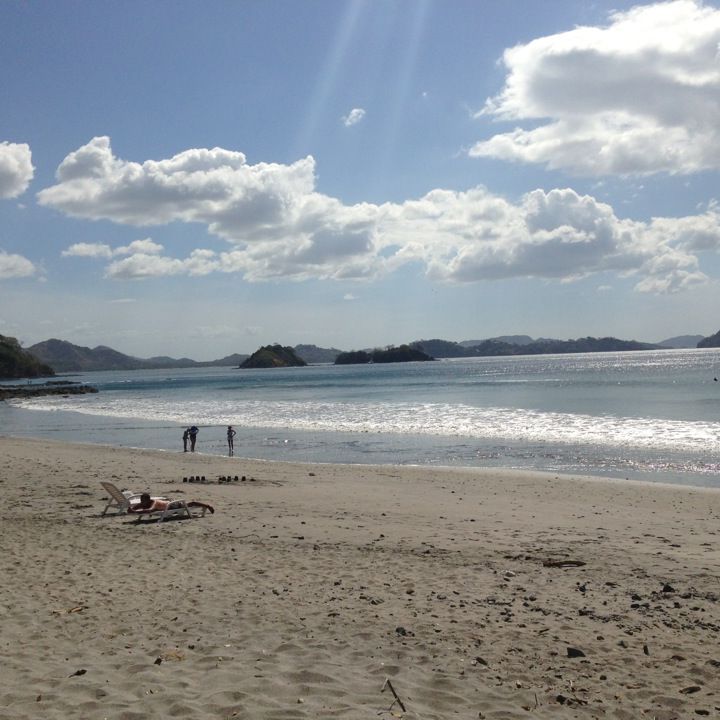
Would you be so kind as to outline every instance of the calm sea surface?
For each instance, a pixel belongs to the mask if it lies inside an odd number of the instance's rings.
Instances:
[[[720,350],[689,350],[448,360],[428,363],[245,370],[226,368],[88,373],[70,378],[97,386],[99,394],[0,402],[0,431],[4,434],[181,451],[182,426],[199,425],[199,452],[225,454],[225,425],[235,425],[239,472],[243,457],[321,462],[404,464],[452,466],[500,466],[720,487]]]

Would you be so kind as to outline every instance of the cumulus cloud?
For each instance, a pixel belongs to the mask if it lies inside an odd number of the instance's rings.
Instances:
[[[107,278],[127,280],[179,275],[203,276],[212,273],[236,273],[251,281],[274,279],[372,279],[410,263],[437,281],[464,283],[515,277],[532,277],[567,282],[601,272],[636,277],[639,292],[675,292],[705,281],[696,253],[720,250],[720,216],[714,204],[698,215],[681,218],[655,218],[646,223],[618,217],[611,206],[570,189],[534,190],[513,203],[479,186],[463,192],[435,189],[421,198],[398,203],[348,205],[315,191],[314,161],[310,157],[289,165],[247,165],[242,152],[191,150],[167,160],[131,164],[113,156],[107,138],[98,138],[68,156],[58,171],[58,184],[40,193],[41,202],[82,218],[106,218],[118,223],[154,225],[174,221],[204,223],[209,233],[228,242],[224,249],[199,248],[181,259],[148,237],[114,249],[102,243],[73,245],[63,254],[111,260],[105,271]]]
[[[687,288],[707,279],[698,269],[698,259],[684,248],[688,238],[684,228],[694,219],[662,219],[649,224],[618,218],[611,207],[589,196],[582,196],[570,189],[536,190],[525,195],[518,204],[513,204],[479,187],[467,192],[434,191],[420,200],[399,206],[386,240],[399,248],[389,263],[421,261],[432,277],[445,281],[470,282],[517,277],[535,277],[568,281],[607,271],[649,279],[638,283],[637,290],[652,292],[671,292]],[[715,241],[720,240],[720,222],[714,226]]]
[[[0,198],[13,198],[19,196],[27,189],[34,174],[31,152],[29,145],[23,143],[19,144],[6,142],[1,142],[0,147]]]
[[[366,112],[363,108],[353,108],[347,115],[342,117],[343,124],[347,127],[352,126],[360,122],[364,119]]]
[[[83,242],[74,244],[61,252],[62,257],[78,257],[101,258],[108,258],[112,257],[113,251],[109,245],[101,243],[85,243]]]
[[[16,254],[11,254],[4,251],[0,250],[0,280],[15,278],[29,277],[36,273],[36,268],[32,262],[23,256]]]
[[[508,72],[503,91],[488,100],[480,113],[504,121],[541,121],[540,125],[529,130],[518,127],[475,144],[469,155],[535,163],[584,175],[644,175],[660,172],[684,174],[720,167],[720,66],[717,59],[720,40],[720,11],[697,0],[673,0],[612,13],[606,27],[579,27],[505,50],[502,60]]]

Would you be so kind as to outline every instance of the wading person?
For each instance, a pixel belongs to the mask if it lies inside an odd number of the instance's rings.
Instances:
[[[227,430],[227,436],[228,450],[229,456],[234,456],[234,439],[236,432],[231,425],[228,425]]]

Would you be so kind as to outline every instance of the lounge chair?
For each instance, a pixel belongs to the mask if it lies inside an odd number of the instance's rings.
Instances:
[[[173,501],[168,501],[168,505],[166,509],[140,513],[137,514],[137,522],[140,522],[144,517],[149,518],[160,515],[156,521],[161,522],[172,517],[185,518],[193,518],[190,507],[185,500],[175,500]],[[203,517],[206,512],[206,507],[201,508],[200,516]],[[167,500],[166,497],[161,499]]]
[[[116,509],[118,514],[123,514],[127,513],[131,506],[140,502],[141,494],[126,490],[120,490],[117,486],[110,482],[104,481],[100,481],[100,483],[110,497],[109,501],[102,513],[102,517],[112,508]],[[152,499],[167,499],[166,498],[154,498]]]

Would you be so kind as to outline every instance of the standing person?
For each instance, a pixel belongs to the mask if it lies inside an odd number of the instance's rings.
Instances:
[[[234,437],[236,434],[236,432],[231,425],[228,425],[227,430],[227,440],[228,446],[229,456],[234,456]]]
[[[195,452],[195,449],[197,437],[199,431],[197,427],[193,425],[189,429],[190,446],[191,452]]]
[[[185,429],[182,436],[184,452],[188,451],[189,429],[190,428],[185,428]]]

